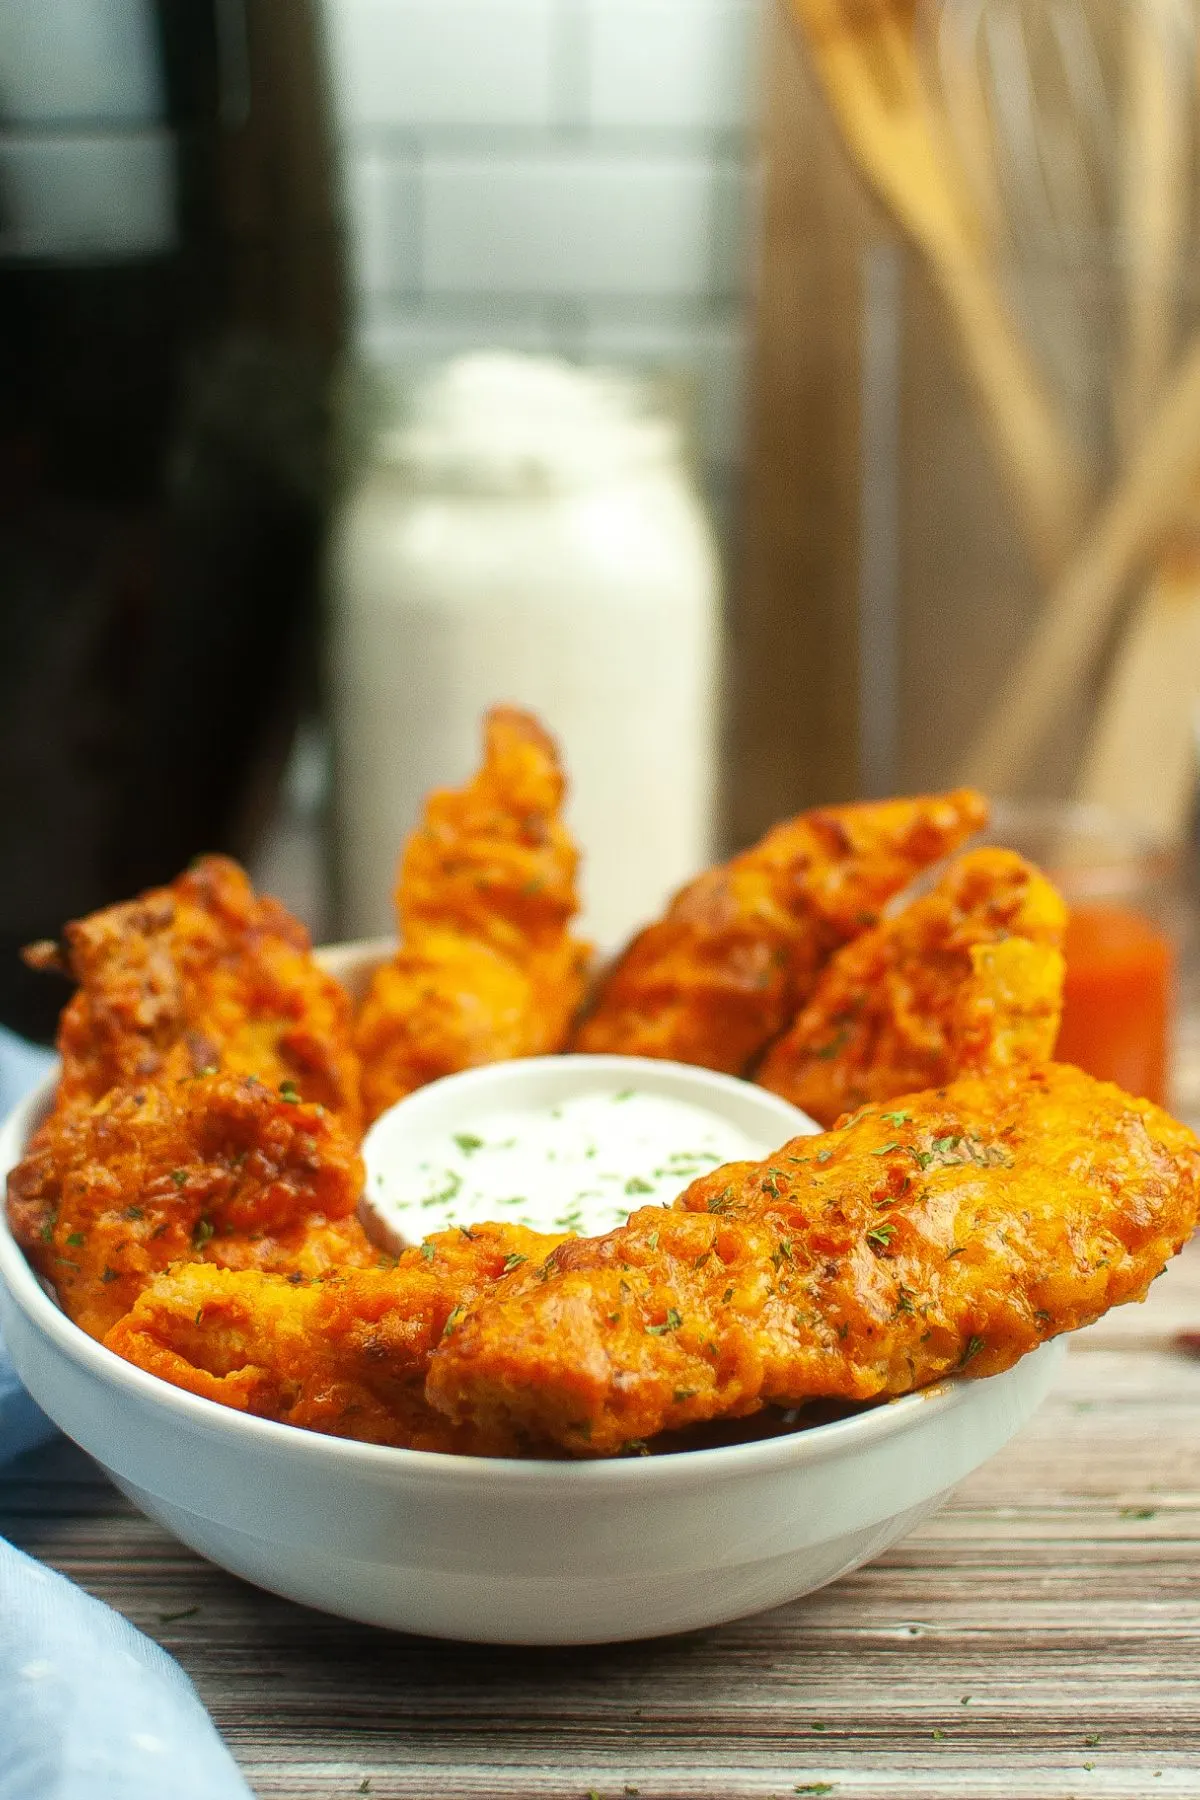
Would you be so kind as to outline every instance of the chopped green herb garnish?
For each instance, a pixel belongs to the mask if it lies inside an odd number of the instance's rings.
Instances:
[[[894,1112],[884,1112],[880,1116],[884,1121],[897,1126],[911,1122],[911,1114],[901,1111]]]
[[[966,1246],[960,1246],[956,1245],[947,1252],[945,1260],[950,1260],[959,1256],[964,1253]]]
[[[871,1152],[872,1155],[879,1156],[887,1155],[895,1151],[901,1147],[898,1142],[893,1141]]]
[[[526,1261],[527,1257],[523,1253],[513,1252],[506,1259],[502,1267],[502,1273],[506,1274],[511,1272]]]
[[[948,1135],[933,1139],[928,1150],[920,1150],[913,1146],[905,1146],[923,1171],[934,1166],[948,1167],[974,1165],[981,1167],[1010,1167],[1014,1165],[1011,1154],[1000,1145],[987,1143],[973,1134],[961,1135]]]
[[[301,1102],[302,1097],[296,1083],[290,1079],[285,1079],[279,1086],[279,1092],[282,1099],[288,1104],[297,1104]]]
[[[636,1089],[626,1088],[615,1093],[612,1098],[614,1103],[626,1101],[634,1097]]]
[[[101,1279],[102,1283],[107,1284],[119,1279],[119,1272],[106,1265],[102,1272]]]
[[[626,1181],[624,1188],[624,1192],[629,1195],[653,1193],[653,1184],[635,1176]]]
[[[833,1152],[828,1149],[816,1153],[815,1160],[819,1163],[823,1164],[827,1162],[831,1159]]]
[[[170,1172],[170,1179],[177,1188],[181,1188],[187,1183],[187,1173],[185,1170],[176,1168]]]
[[[675,1403],[684,1403],[697,1395],[698,1390],[694,1389],[675,1389],[673,1395],[673,1399]]]
[[[436,1253],[435,1246],[430,1243],[426,1242],[421,1244],[420,1249],[420,1253],[423,1259],[429,1262],[434,1260]]]
[[[201,1249],[214,1237],[215,1229],[211,1219],[206,1216],[202,1216],[197,1221],[192,1232],[192,1243],[194,1248]]]
[[[896,1228],[893,1224],[882,1224],[866,1232],[866,1241],[879,1249],[887,1249]]]
[[[452,1170],[447,1172],[445,1183],[443,1187],[427,1195],[421,1202],[422,1206],[427,1207],[450,1202],[456,1198],[463,1185],[463,1179],[460,1173]]]
[[[82,1247],[86,1241],[86,1234],[80,1231],[76,1231],[69,1234],[66,1239],[66,1244],[71,1247]]]
[[[962,1357],[957,1367],[964,1368],[985,1346],[985,1340],[979,1336],[972,1335],[969,1339]]]
[[[453,1140],[464,1155],[469,1155],[483,1147],[484,1141],[476,1135],[471,1133],[456,1133]]]
[[[662,1324],[645,1326],[648,1334],[659,1335],[679,1330],[683,1322],[681,1313],[676,1308],[667,1308],[665,1320]]]
[[[123,1210],[121,1217],[127,1221],[138,1221],[144,1219],[144,1209],[136,1205],[131,1205]]]

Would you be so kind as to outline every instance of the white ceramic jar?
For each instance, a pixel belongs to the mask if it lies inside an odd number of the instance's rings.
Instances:
[[[604,948],[614,946],[711,857],[718,735],[719,567],[709,523],[683,463],[676,426],[646,409],[644,390],[630,381],[542,359],[488,353],[464,357],[434,372],[415,392],[402,421],[377,432],[373,457],[348,495],[330,547],[329,672],[335,745],[335,836],[345,932],[356,936],[390,930],[396,853],[431,787],[461,784],[479,761],[482,713],[496,702],[534,709],[561,743],[570,780],[570,821],[584,853],[585,930]]]

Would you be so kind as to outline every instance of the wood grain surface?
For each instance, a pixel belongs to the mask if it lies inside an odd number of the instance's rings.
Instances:
[[[264,1594],[204,1563],[134,1511],[81,1454],[64,1444],[26,1459],[0,1486],[0,1532],[118,1608],[184,1664],[261,1800],[457,1800],[463,1798],[701,1800],[828,1791],[837,1800],[1025,1800],[1200,1795],[1200,1362],[1177,1347],[1175,1333],[1200,1326],[1200,1252],[1191,1251],[1156,1284],[1148,1305],[1118,1312],[1076,1341],[1053,1395],[1018,1440],[961,1487],[950,1505],[873,1565],[783,1610],[687,1637],[626,1646],[538,1651],[461,1646],[399,1636],[326,1617]]]

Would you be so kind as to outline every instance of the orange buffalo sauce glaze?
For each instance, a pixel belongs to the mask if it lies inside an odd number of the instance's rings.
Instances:
[[[1114,1081],[1131,1093],[1163,1104],[1166,1098],[1173,955],[1170,941],[1149,919],[1134,911],[1107,905],[1072,906],[1064,945],[1066,976],[1062,1025],[1055,1053],[1057,1060],[1074,1063],[1096,1077]]]

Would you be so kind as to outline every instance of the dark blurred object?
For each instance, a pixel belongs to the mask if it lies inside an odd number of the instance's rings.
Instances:
[[[0,565],[0,1020],[36,1037],[50,1034],[63,990],[21,968],[19,945],[57,932],[65,920],[170,877],[200,850],[252,854],[311,678],[317,566],[326,506],[329,374],[342,329],[341,283],[317,30],[308,0],[80,0],[48,10],[0,0]]]

